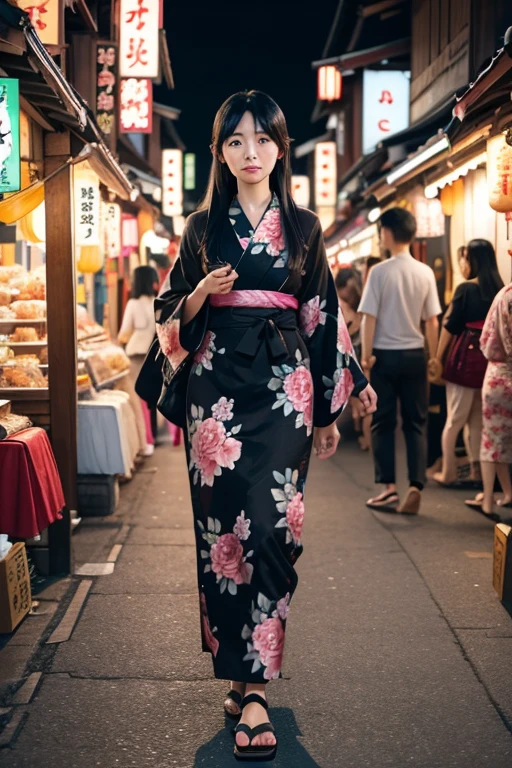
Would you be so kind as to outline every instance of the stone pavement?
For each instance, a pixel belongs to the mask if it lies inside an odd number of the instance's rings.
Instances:
[[[509,768],[512,764],[512,621],[492,590],[492,524],[463,506],[461,493],[429,487],[420,518],[396,518],[369,512],[363,504],[372,489],[370,459],[351,444],[344,444],[330,463],[313,462],[306,494],[305,551],[298,564],[299,582],[288,625],[285,679],[270,685],[271,715],[280,737],[277,768],[405,768]],[[227,684],[213,679],[210,660],[200,649],[192,522],[182,450],[163,445],[130,484],[123,488],[120,508],[114,517],[88,520],[74,535],[77,563],[106,562],[115,542],[123,542],[112,575],[89,578],[93,583],[70,641],[46,644],[83,576],[67,582],[68,593],[53,612],[24,674],[43,673],[31,703],[11,707],[5,695],[2,704],[16,717],[8,745],[0,750],[0,768],[38,768],[49,763],[54,768],[229,768],[234,765],[231,726],[225,723],[221,706]],[[10,642],[0,654],[0,667],[8,657],[12,676],[9,690],[14,691],[22,671],[16,665],[16,648]]]

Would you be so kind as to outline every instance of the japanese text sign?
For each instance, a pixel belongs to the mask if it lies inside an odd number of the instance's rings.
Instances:
[[[363,74],[363,152],[366,153],[372,150],[383,140],[408,127],[409,123],[409,101],[410,81],[408,72],[398,71],[365,70]]]
[[[102,202],[101,206],[101,210],[103,237],[103,242],[106,256],[109,258],[116,258],[120,256],[121,252],[121,209],[119,205],[115,203],[108,203]]]
[[[74,198],[75,220],[75,246],[100,245],[100,199],[99,180],[96,174],[90,169],[77,166],[74,170]]]
[[[0,78],[0,193],[20,191],[21,185],[20,140],[20,116],[19,93],[19,81],[16,79]]]
[[[130,78],[121,80],[120,93],[120,133],[151,133],[152,129],[152,117],[153,85],[151,79],[140,79]]]
[[[337,163],[336,142],[318,142],[315,146],[315,200],[316,206],[336,206],[337,184]]]
[[[18,0],[18,7],[29,14],[30,20],[38,35],[41,41],[45,45],[60,45],[61,41],[61,33],[63,16],[63,12],[61,0]]]
[[[159,39],[160,5],[159,0],[120,0],[120,76],[124,78],[132,77],[139,78],[158,78],[159,66]]]
[[[310,181],[308,176],[300,175],[292,175],[292,196],[296,204],[302,207],[309,207],[310,203]]]
[[[182,154],[181,150],[173,149],[167,149],[162,152],[162,211],[164,215],[171,216],[181,215],[183,211],[183,189]]]
[[[114,45],[107,43],[97,45],[97,86],[96,91],[97,97],[96,112],[98,124],[103,133],[106,135],[112,134],[114,128],[115,114],[115,99],[117,76],[116,68],[117,58],[117,51]]]

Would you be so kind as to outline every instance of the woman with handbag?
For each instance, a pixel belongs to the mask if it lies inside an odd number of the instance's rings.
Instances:
[[[466,449],[472,466],[471,479],[476,481],[480,479],[479,460],[482,420],[481,393],[487,362],[481,352],[479,343],[482,327],[495,296],[503,285],[498,269],[494,249],[487,240],[475,239],[470,242],[458,261],[465,281],[458,286],[446,314],[436,356],[430,363],[430,381],[442,379],[446,382],[447,419],[442,438],[443,463],[441,471],[434,474],[432,479],[444,486],[453,486],[457,482],[455,451],[456,441],[461,430],[467,425]]]
[[[273,759],[278,744],[267,714],[266,683],[281,676],[286,620],[298,577],[293,566],[302,551],[303,497],[312,444],[321,459],[334,455],[339,438],[335,422],[352,392],[359,397],[363,412],[374,412],[377,401],[355,358],[327,261],[320,222],[314,213],[296,206],[291,196],[290,141],[283,112],[271,98],[260,92],[236,93],[222,105],[214,122],[212,146],[213,161],[210,182],[202,209],[188,217],[177,261],[156,303],[157,331],[166,362],[166,386],[158,407],[172,420],[181,419],[187,430],[186,448],[196,537],[203,650],[212,653],[215,677],[232,681],[224,707],[229,715],[240,718],[235,737],[235,754],[240,760]]]
[[[481,338],[481,349],[488,362],[482,393],[483,417],[483,424],[480,455],[484,492],[472,500],[467,500],[466,504],[495,521],[502,519],[494,511],[494,487],[497,474],[504,496],[497,504],[501,507],[512,507],[512,485],[509,467],[512,463],[512,283],[498,293],[487,316]]]

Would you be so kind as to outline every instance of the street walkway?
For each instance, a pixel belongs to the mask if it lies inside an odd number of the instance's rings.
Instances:
[[[405,768],[509,768],[512,764],[512,621],[492,590],[492,524],[460,504],[463,494],[428,488],[423,513],[417,520],[370,513],[363,505],[372,486],[370,460],[352,444],[342,445],[335,460],[325,464],[314,460],[306,495],[305,551],[298,565],[299,585],[289,618],[285,679],[270,685],[271,715],[280,737],[277,768]],[[78,565],[106,562],[114,544],[120,552],[112,575],[72,578],[68,598],[57,611],[43,639],[50,638],[79,582],[92,581],[79,621],[68,641],[39,645],[25,673],[43,672],[41,681],[9,745],[0,751],[0,768],[129,768],[228,768],[237,764],[232,757],[233,736],[221,709],[227,685],[212,678],[210,659],[200,649],[192,523],[183,451],[163,445],[122,493],[121,506],[114,517],[89,521],[74,535]]]

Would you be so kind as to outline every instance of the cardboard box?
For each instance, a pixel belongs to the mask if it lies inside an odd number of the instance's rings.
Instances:
[[[7,554],[0,562],[0,633],[11,633],[31,609],[31,586],[25,544],[16,542],[11,548]]]
[[[505,604],[512,605],[512,526],[500,523],[495,526],[494,544],[493,565],[493,585],[501,600]]]

